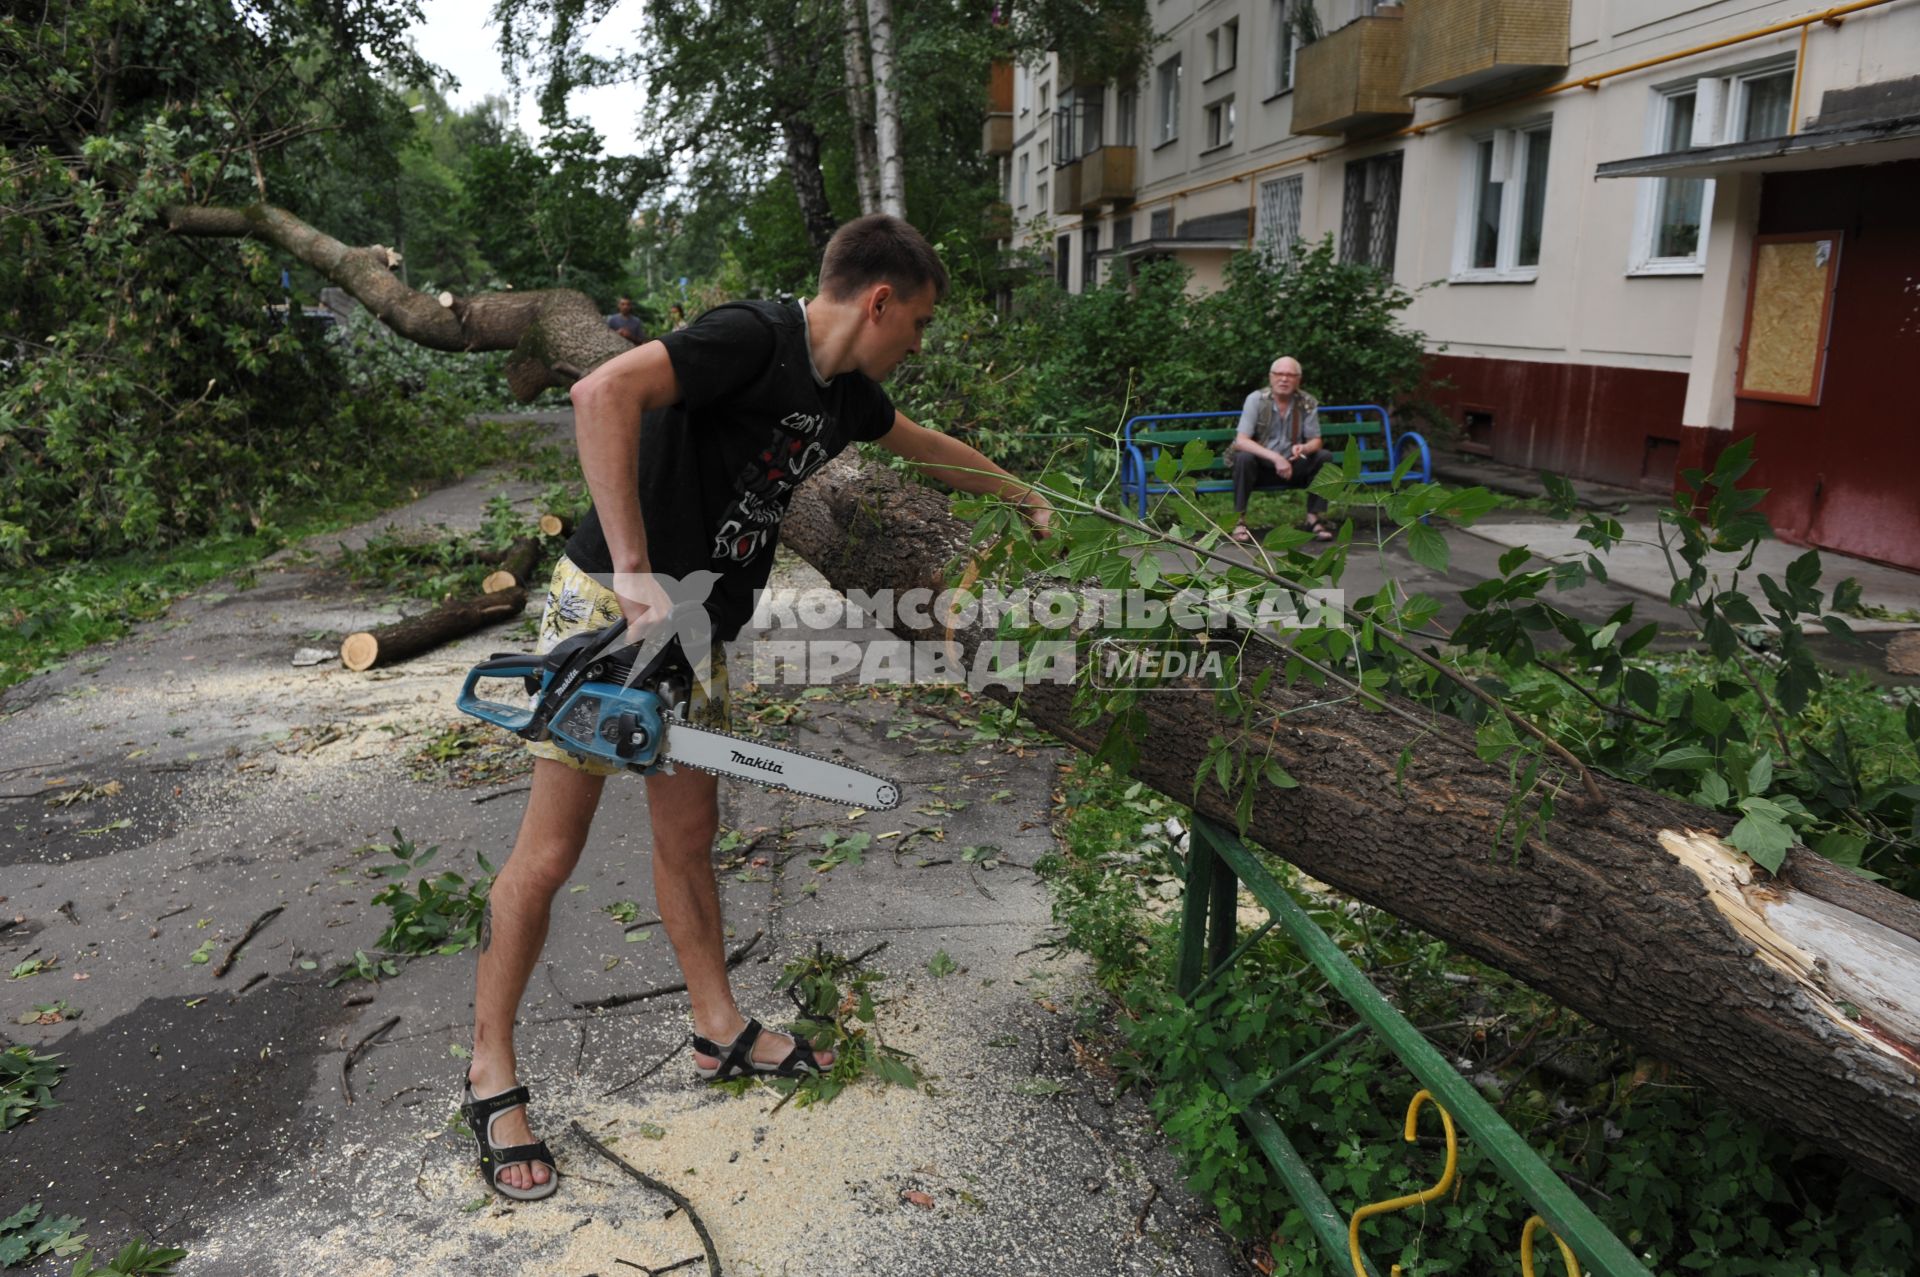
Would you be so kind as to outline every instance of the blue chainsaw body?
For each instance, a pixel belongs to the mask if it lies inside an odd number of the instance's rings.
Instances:
[[[544,655],[499,653],[470,669],[456,703],[459,710],[532,741],[548,741],[571,754],[648,774],[657,769],[665,740],[666,718],[676,690],[689,686],[691,669],[673,639],[621,646],[626,624],[619,621],[603,630],[569,638]],[[480,683],[500,681],[517,682],[523,698],[511,701],[480,695]]]

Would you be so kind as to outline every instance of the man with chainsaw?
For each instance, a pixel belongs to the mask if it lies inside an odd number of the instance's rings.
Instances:
[[[878,443],[956,489],[1018,501],[1037,535],[1047,535],[1050,507],[1043,496],[958,440],[921,427],[896,411],[878,383],[916,351],[948,284],[947,272],[921,234],[901,219],[877,213],[843,225],[824,250],[818,297],[793,303],[747,302],[728,305],[602,364],[572,388],[581,465],[594,503],[555,570],[541,627],[541,649],[623,619],[636,639],[669,623],[686,644],[685,606],[704,600],[712,650],[684,653],[699,670],[684,700],[688,725],[724,728],[726,676],[722,647],[752,615],[754,594],[768,579],[779,527],[795,486],[854,441]],[[518,1085],[513,1037],[517,1008],[546,936],[551,902],[578,862],[607,776],[623,769],[537,742],[531,792],[513,850],[492,888],[482,927],[475,996],[475,1032],[464,1107],[480,1149],[482,1173],[498,1193],[524,1201],[549,1196],[557,1187],[552,1154],[529,1130],[525,1089]],[[657,909],[683,973],[692,1006],[695,1071],[703,1078],[796,1074],[830,1067],[833,1057],[744,1017],[730,988],[711,850],[718,824],[718,777],[685,768],[646,774]]]

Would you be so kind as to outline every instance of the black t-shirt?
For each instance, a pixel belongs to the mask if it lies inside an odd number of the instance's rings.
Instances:
[[[702,569],[721,574],[707,601],[717,639],[732,639],[752,615],[755,593],[769,577],[780,524],[796,484],[855,441],[874,441],[891,430],[896,412],[880,385],[856,370],[823,384],[814,375],[800,305],[757,301],[718,306],[687,327],[661,336],[678,380],[681,401],[644,419],[639,451],[639,494],[652,570],[679,579]],[[567,544],[567,556],[586,572],[611,573],[614,565],[596,512],[590,510]]]

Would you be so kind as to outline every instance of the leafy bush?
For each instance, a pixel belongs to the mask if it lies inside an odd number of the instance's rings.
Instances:
[[[1377,912],[1304,882],[1287,865],[1269,862],[1312,916],[1449,1057],[1472,1061],[1475,1082],[1508,1122],[1654,1272],[1722,1272],[1777,1277],[1889,1277],[1910,1271],[1915,1224],[1893,1190],[1759,1123],[1665,1065],[1647,1059],[1526,987]],[[1271,1272],[1304,1276],[1328,1270],[1307,1220],[1241,1128],[1244,1099],[1220,1091],[1207,1064],[1225,1056],[1255,1085],[1349,1028],[1352,1015],[1290,941],[1269,934],[1189,1006],[1172,989],[1178,921],[1173,855],[1163,822],[1178,806],[1083,760],[1068,783],[1062,835],[1067,851],[1051,868],[1056,919],[1069,929],[1069,942],[1094,956],[1097,982],[1119,999],[1122,1078],[1152,1087],[1151,1107],[1181,1155],[1190,1187],[1213,1204],[1227,1228],[1267,1248]],[[1437,1179],[1441,1151],[1430,1137],[1411,1149],[1400,1137],[1401,1119],[1418,1084],[1371,1035],[1274,1087],[1261,1100],[1341,1209],[1420,1190]],[[1362,1230],[1367,1250],[1382,1269],[1397,1261],[1411,1277],[1516,1271],[1513,1252],[1532,1208],[1473,1141],[1461,1143],[1458,1188],[1433,1207],[1374,1219]]]
[[[1303,362],[1306,388],[1324,403],[1372,402],[1398,409],[1416,405],[1424,374],[1421,337],[1400,320],[1412,295],[1370,267],[1338,262],[1330,237],[1277,264],[1250,252],[1229,261],[1226,287],[1201,297],[1189,295],[1187,269],[1169,261],[1145,263],[1130,281],[1121,276],[1083,294],[1068,294],[1047,281],[1020,289],[1005,316],[978,301],[952,300],[939,313],[922,356],[904,369],[890,388],[903,412],[917,420],[968,438],[997,459],[1029,468],[1063,447],[1032,436],[1056,432],[1116,434],[1128,415],[1237,409],[1250,391],[1266,385],[1266,370],[1276,356],[1289,353]]]

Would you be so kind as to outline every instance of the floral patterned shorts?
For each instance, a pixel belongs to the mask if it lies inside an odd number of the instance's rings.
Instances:
[[[543,655],[563,640],[578,633],[597,631],[623,618],[614,592],[563,555],[552,573],[539,629],[536,652]],[[711,676],[707,688],[694,684],[688,698],[688,722],[719,730],[728,730],[728,675],[723,642],[714,642],[711,652]],[[550,759],[587,774],[606,776],[617,775],[626,769],[595,759],[583,759],[545,741],[528,743],[527,750],[536,758]]]

